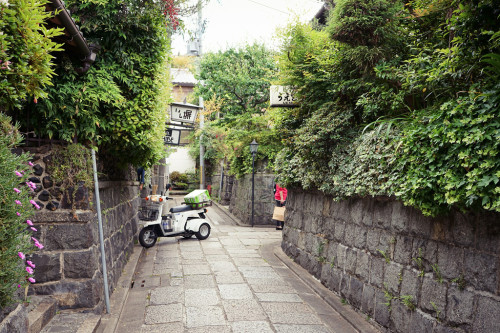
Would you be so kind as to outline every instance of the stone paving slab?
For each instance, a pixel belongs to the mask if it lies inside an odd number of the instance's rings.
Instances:
[[[266,303],[261,303],[262,308],[268,313],[277,312],[275,313],[280,313],[291,312],[295,313],[299,312],[304,313],[313,313],[313,312],[310,306],[304,303],[284,303],[272,302],[268,302]]]
[[[226,322],[224,314],[222,307],[216,306],[207,306],[203,307],[186,307],[186,318],[187,316],[186,324],[186,328],[190,329],[195,327],[208,326],[225,326]]]
[[[188,275],[184,277],[184,287],[187,289],[196,289],[215,288],[216,285],[214,279],[212,275]]]
[[[325,326],[321,325],[294,325],[278,324],[276,325],[275,326],[276,332],[281,333],[326,333],[331,332]],[[340,333],[344,333],[342,332],[337,332]]]
[[[237,270],[236,266],[232,262],[224,261],[213,261],[215,262],[210,262],[210,266],[213,272],[217,273],[218,272],[236,272]]]
[[[174,304],[162,305],[153,306],[153,305],[146,307],[146,313],[144,323],[148,325],[163,323],[179,322],[183,322],[183,305],[179,303]]]
[[[282,302],[295,303],[293,302],[299,303],[303,302],[303,301],[298,294],[294,294],[274,293],[255,293],[256,296],[260,302]]]
[[[171,323],[155,325],[143,325],[140,330],[141,333],[155,333],[176,332],[183,332],[184,330],[184,324],[181,322],[175,322]]]
[[[245,282],[240,272],[236,271],[237,272],[215,272],[216,283],[220,284],[241,283]]]
[[[185,290],[185,299],[184,303],[186,307],[201,307],[217,305],[221,303],[221,301],[215,288],[211,289],[189,289]]]
[[[268,318],[264,312],[260,304],[256,300],[252,299],[251,300],[245,299],[247,300],[223,300],[223,305],[228,321],[246,321],[251,320],[262,321],[266,321]]]
[[[218,286],[220,293],[222,299],[227,300],[232,300],[253,299],[253,294],[251,290],[247,284],[243,283],[241,284],[219,284]]]
[[[200,264],[196,265],[184,265],[183,267],[183,271],[185,275],[194,275],[198,274],[207,275],[211,274],[212,272],[209,265],[207,264]]]
[[[231,323],[232,330],[234,333],[238,332],[239,333],[272,333],[274,332],[271,327],[269,323],[265,321],[238,321],[240,322],[235,322]]]
[[[150,300],[149,305],[156,305],[176,303],[184,297],[184,289],[180,286],[165,286],[167,287],[156,288],[151,290],[150,296]]]

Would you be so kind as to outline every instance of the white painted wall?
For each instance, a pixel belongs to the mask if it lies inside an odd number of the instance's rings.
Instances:
[[[188,171],[192,172],[195,170],[196,164],[195,160],[190,156],[188,152],[188,148],[178,147],[175,152],[171,153],[166,160],[167,164],[169,167],[169,172],[171,173],[175,171],[182,173],[184,173]]]

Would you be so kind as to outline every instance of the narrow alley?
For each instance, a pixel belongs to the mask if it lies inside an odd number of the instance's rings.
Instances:
[[[212,224],[212,235],[206,240],[175,238],[163,238],[153,247],[143,251],[138,261],[128,292],[114,294],[115,298],[112,302],[111,314],[103,316],[97,332],[343,332],[377,332],[362,316],[341,303],[340,299],[325,289],[322,299],[309,283],[320,284],[283,254],[280,248],[281,232],[269,227],[257,227],[253,228],[235,225],[231,218],[223,212],[223,208],[213,205],[207,214]],[[337,303],[337,311],[323,299],[329,298]],[[309,282],[301,280],[301,275],[313,280]]]

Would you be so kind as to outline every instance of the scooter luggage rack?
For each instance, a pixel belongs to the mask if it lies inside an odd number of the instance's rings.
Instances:
[[[189,205],[194,209],[200,209],[200,208],[212,206],[212,201],[210,200],[206,201],[205,201],[197,203],[188,203],[184,202],[181,204]]]
[[[143,221],[154,221],[158,218],[159,210],[159,204],[160,203],[152,202],[145,206],[142,206],[139,211],[139,219]]]

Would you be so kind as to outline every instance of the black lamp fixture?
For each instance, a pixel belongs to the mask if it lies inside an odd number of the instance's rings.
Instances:
[[[254,178],[255,174],[254,169],[255,155],[257,152],[258,148],[258,144],[255,139],[250,143],[250,151],[252,154],[252,205],[251,224],[252,228],[254,225]]]
[[[250,150],[253,155],[255,155],[257,152],[258,148],[258,144],[255,139],[250,143]]]

